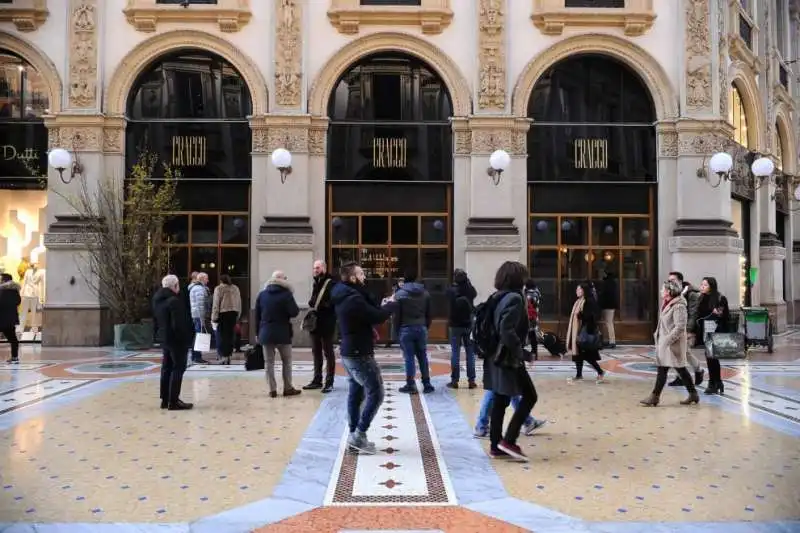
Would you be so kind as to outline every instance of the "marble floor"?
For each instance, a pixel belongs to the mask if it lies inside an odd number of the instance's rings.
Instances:
[[[449,389],[449,346],[429,346],[436,392],[411,396],[401,393],[402,358],[396,349],[380,349],[377,357],[385,380],[386,398],[368,435],[379,451],[373,456],[356,455],[346,448],[346,380],[340,367],[334,392],[306,391],[298,397],[268,398],[263,371],[246,372],[241,364],[192,366],[185,375],[182,398],[197,405],[191,412],[160,410],[157,387],[160,362],[157,352],[116,352],[106,349],[48,349],[26,344],[20,365],[0,365],[0,509],[0,533],[209,532],[323,532],[338,533],[571,532],[800,532],[800,331],[778,337],[774,356],[754,352],[748,360],[725,362],[726,394],[702,397],[699,406],[680,406],[685,390],[667,389],[658,408],[638,407],[653,382],[652,346],[630,346],[604,352],[602,364],[610,376],[606,383],[571,382],[573,363],[545,356],[530,367],[540,399],[533,414],[549,423],[519,442],[532,461],[526,464],[488,458],[488,442],[471,436],[483,389]],[[295,386],[308,382],[312,369],[310,351],[297,348],[293,364]]]

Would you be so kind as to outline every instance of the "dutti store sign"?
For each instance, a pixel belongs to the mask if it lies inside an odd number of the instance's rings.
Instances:
[[[41,181],[41,176],[46,176],[47,170],[47,148],[48,138],[46,128],[42,122],[27,122],[23,123],[15,122],[0,122],[0,176],[2,188],[9,188],[26,187]]]

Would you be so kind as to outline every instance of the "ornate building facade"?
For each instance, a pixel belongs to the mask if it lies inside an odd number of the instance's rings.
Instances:
[[[544,292],[544,319],[552,329],[565,325],[577,283],[590,278],[618,301],[619,340],[649,341],[657,313],[659,281],[677,269],[694,283],[713,275],[733,305],[768,305],[780,329],[795,320],[794,303],[800,292],[800,251],[793,252],[798,165],[797,60],[800,49],[800,3],[795,0],[613,0],[590,2],[571,0],[188,0],[15,0],[0,5],[0,122],[6,158],[0,195],[3,268],[23,276],[34,265],[41,279],[40,315],[30,337],[52,345],[87,345],[108,342],[108,311],[80,272],[86,234],[64,198],[78,182],[64,183],[42,156],[56,146],[77,154],[83,167],[76,180],[98,181],[102,175],[122,178],[144,145],[182,172],[178,192],[181,209],[170,222],[170,269],[182,277],[195,269],[232,276],[250,302],[273,270],[288,271],[300,303],[308,301],[312,260],[325,257],[332,267],[350,259],[363,262],[375,294],[387,294],[404,272],[416,271],[432,293],[436,320],[431,337],[445,338],[446,290],[454,268],[466,268],[482,295],[489,294],[495,269],[505,259],[527,263]],[[732,154],[735,168],[724,178],[709,171],[709,157],[720,150]],[[748,163],[761,156],[772,158],[777,171],[767,179],[753,178]],[[49,175],[46,184],[34,183],[16,166],[21,154]],[[274,167],[269,157],[278,147],[291,151],[291,174]],[[508,164],[489,172],[491,154],[500,149],[510,155]]]

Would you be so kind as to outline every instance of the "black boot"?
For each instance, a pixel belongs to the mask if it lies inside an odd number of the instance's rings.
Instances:
[[[697,391],[689,373],[685,368],[677,368],[676,370],[684,383],[685,382],[687,391],[689,395],[686,399],[680,402],[683,405],[688,405],[695,404],[699,403],[699,397]]]
[[[695,383],[694,381],[695,386],[698,386],[702,384],[704,377],[704,372],[702,368],[701,368],[696,371],[695,372]]]

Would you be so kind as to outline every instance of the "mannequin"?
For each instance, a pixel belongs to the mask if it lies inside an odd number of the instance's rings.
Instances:
[[[34,334],[38,331],[38,313],[43,297],[44,271],[39,269],[37,263],[30,263],[29,267],[25,272],[22,278],[21,298],[20,329],[24,333],[30,319],[30,327]]]

